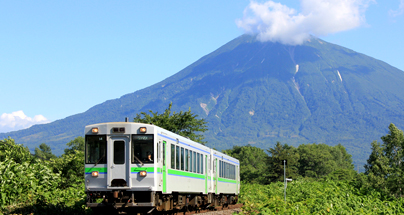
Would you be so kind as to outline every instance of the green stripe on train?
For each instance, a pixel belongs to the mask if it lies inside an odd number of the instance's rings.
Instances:
[[[154,167],[131,167],[131,173],[136,173],[142,171],[150,172],[154,172]],[[162,169],[158,167],[157,170],[157,172],[160,172],[161,170]]]
[[[105,167],[86,167],[85,169],[85,173],[90,173],[94,171],[97,171],[102,173],[106,172],[105,173],[107,172],[107,168]]]
[[[168,174],[176,175],[181,176],[196,178],[205,179],[205,175],[204,175],[193,173],[181,171],[178,170],[168,169]]]
[[[225,182],[237,184],[237,181],[235,180],[228,179],[222,178],[217,179],[220,181],[218,182]]]

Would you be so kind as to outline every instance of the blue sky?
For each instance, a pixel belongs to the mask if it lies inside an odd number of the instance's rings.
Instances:
[[[265,23],[264,28],[270,28],[276,21],[259,16],[268,12],[277,12],[278,1],[268,2],[263,1],[251,2],[246,0],[204,1],[49,1],[0,1],[0,92],[0,132],[5,132],[22,129],[36,123],[42,123],[64,118],[87,110],[95,105],[147,87],[174,74],[200,58],[246,32],[246,25],[258,31],[257,23]],[[367,0],[287,0],[279,1],[285,9],[295,10],[295,14],[288,14],[289,25],[302,23],[314,27],[300,33],[313,33],[322,39],[348,48],[386,62],[404,71],[404,12],[404,0],[375,1]],[[312,10],[320,7],[315,6],[324,2],[334,4],[338,2],[348,2],[349,7],[355,7],[359,15],[351,19],[349,9],[341,29],[341,20],[337,23],[327,19],[314,19],[324,20],[323,24],[307,20]],[[256,13],[251,9],[255,4],[261,7],[273,5],[266,10]],[[319,32],[314,29],[319,26],[328,31]],[[256,24],[247,23],[250,19],[256,20]],[[277,36],[269,38],[276,41]],[[359,18],[357,23],[352,20]],[[284,38],[281,33],[278,38]]]

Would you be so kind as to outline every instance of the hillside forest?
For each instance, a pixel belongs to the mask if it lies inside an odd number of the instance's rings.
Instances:
[[[403,193],[404,183],[402,178],[404,167],[404,140],[403,131],[397,128],[394,124],[390,124],[388,133],[381,138],[382,142],[375,142],[369,143],[372,150],[366,164],[364,173],[355,172],[351,156],[342,145],[330,146],[323,144],[303,144],[295,148],[287,144],[277,143],[274,147],[265,150],[250,145],[244,146],[235,146],[231,149],[222,151],[240,160],[240,174],[242,182],[239,202],[244,203],[242,214],[270,214],[277,213],[300,214],[391,214],[404,213],[403,201]],[[85,207],[84,176],[84,137],[78,137],[68,143],[63,155],[58,157],[52,154],[50,147],[44,143],[35,149],[35,153],[31,154],[26,146],[16,143],[13,139],[9,138],[0,141],[0,214],[92,214],[91,210]],[[286,176],[294,180],[288,183],[286,191],[286,202],[284,196],[284,172],[282,160],[287,159]]]

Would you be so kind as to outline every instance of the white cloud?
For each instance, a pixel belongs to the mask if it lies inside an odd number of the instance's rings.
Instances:
[[[395,10],[391,10],[390,9],[389,14],[394,17],[404,14],[404,0],[401,0],[400,3],[398,10],[394,11]]]
[[[317,36],[324,36],[329,34],[348,30],[359,27],[365,23],[365,11],[372,0],[301,0],[301,12],[299,13],[294,9],[272,1],[268,1],[264,3],[250,2],[249,6],[245,9],[243,18],[235,21],[238,27],[244,29],[245,32],[251,34],[257,34],[257,38],[261,41],[265,41],[280,42],[284,44],[295,45],[301,44],[309,38],[311,34]]]
[[[19,130],[31,127],[32,125],[39,124],[49,123],[50,121],[46,119],[43,115],[37,115],[32,118],[25,115],[23,111],[22,110],[10,113],[3,113],[0,117],[0,133],[8,132],[12,131]]]

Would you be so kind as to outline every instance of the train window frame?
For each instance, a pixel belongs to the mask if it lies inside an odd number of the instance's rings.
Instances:
[[[200,155],[201,154],[197,153],[197,172],[199,175],[200,171]]]
[[[113,143],[113,163],[117,165],[121,165],[125,164],[125,147],[125,141],[121,140],[115,140]]]
[[[184,171],[184,159],[185,161],[184,156],[184,149],[185,148],[181,147],[181,156],[180,163],[181,161],[180,166],[181,170]]]
[[[193,159],[193,172],[196,173],[196,153],[194,150],[193,154],[194,158]]]
[[[153,134],[132,134],[131,138],[130,149],[131,164],[148,163],[154,163],[155,153],[155,144],[156,146],[155,138]],[[149,155],[151,155],[150,159]]]
[[[185,158],[184,156],[185,166],[184,164],[185,168],[185,171],[189,171],[189,165],[188,167],[189,163],[189,159],[188,154],[189,150],[187,149],[185,149],[185,156],[184,154]]]
[[[170,164],[171,169],[175,169],[175,145],[171,144],[171,166]]]
[[[175,165],[175,169],[178,170],[180,169],[180,152],[179,148],[180,148],[177,144],[176,148],[176,152],[175,154],[176,160],[175,158],[176,163]]]
[[[85,138],[85,164],[107,164],[107,151],[108,153],[107,144],[107,136],[105,135],[86,135]],[[94,147],[90,146],[90,143],[94,143],[94,141],[97,141],[97,145],[94,145]],[[94,154],[98,154],[98,156],[94,158]],[[93,138],[99,140],[92,140]]]
[[[201,154],[201,174],[204,174],[204,167],[203,169],[204,165],[204,154]]]

